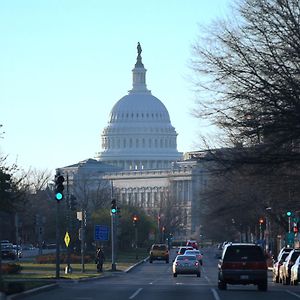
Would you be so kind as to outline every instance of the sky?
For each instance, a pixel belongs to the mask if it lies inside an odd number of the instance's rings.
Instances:
[[[144,65],[147,70],[146,79],[147,86],[154,96],[160,99],[168,110],[172,124],[178,133],[177,141],[178,151],[183,152],[197,150],[199,146],[197,139],[201,132],[210,128],[202,128],[191,112],[196,106],[193,88],[188,78],[193,74],[190,65],[193,44],[197,39],[200,27],[208,24],[217,18],[224,18],[229,12],[230,0],[154,0],[148,1],[126,0],[0,0],[0,122],[3,126],[0,130],[4,132],[0,139],[0,154],[7,156],[8,164],[15,163],[22,169],[52,170],[72,164],[88,158],[94,158],[97,152],[101,151],[101,134],[108,121],[109,114],[114,104],[132,89],[132,70],[136,61],[137,52],[136,47],[139,41],[143,49],[142,56]]]

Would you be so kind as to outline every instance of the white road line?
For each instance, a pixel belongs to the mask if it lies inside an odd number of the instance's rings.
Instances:
[[[211,290],[213,294],[215,300],[220,300],[220,298],[217,292],[214,288],[211,288]]]
[[[205,274],[204,277],[207,281],[210,285],[211,284],[211,280],[209,278],[209,276],[208,278]]]
[[[129,299],[133,299],[135,297],[141,292],[143,288],[140,288],[134,292],[129,298]]]
[[[300,295],[292,292],[288,290],[286,290],[286,292],[298,298],[300,298]]]

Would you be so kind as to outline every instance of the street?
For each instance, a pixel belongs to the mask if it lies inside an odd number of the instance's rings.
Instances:
[[[59,287],[54,289],[37,294],[24,297],[27,300],[36,300],[40,299],[47,300],[53,299],[66,300],[91,300],[95,299],[110,300],[134,299],[139,300],[155,299],[168,300],[181,299],[230,300],[236,299],[237,300],[261,300],[266,299],[279,300],[286,299],[284,300],[300,299],[300,286],[284,286],[280,284],[273,283],[271,277],[270,271],[268,281],[269,287],[267,292],[261,292],[257,291],[257,287],[252,285],[228,285],[227,291],[219,291],[217,287],[217,260],[214,255],[214,251],[207,248],[204,252],[204,262],[201,277],[197,279],[196,275],[180,275],[176,278],[173,277],[171,269],[172,263],[167,264],[163,261],[154,261],[153,264],[146,262],[138,266],[128,273],[115,273],[111,276],[96,280],[81,282],[60,283]],[[175,250],[171,250],[173,260]]]

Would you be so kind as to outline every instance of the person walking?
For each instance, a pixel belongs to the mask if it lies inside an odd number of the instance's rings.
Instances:
[[[97,272],[102,272],[103,270],[103,265],[105,258],[103,250],[99,247],[98,248],[96,252],[96,260],[97,268]]]

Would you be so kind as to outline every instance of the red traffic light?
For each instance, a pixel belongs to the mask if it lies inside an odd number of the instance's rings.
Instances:
[[[264,219],[262,218],[260,218],[259,221],[260,224],[263,224],[264,223]]]

